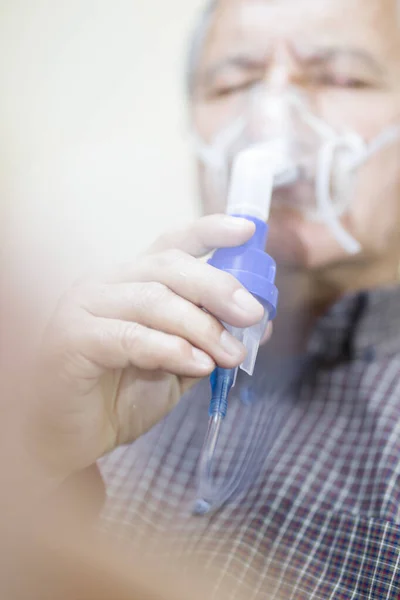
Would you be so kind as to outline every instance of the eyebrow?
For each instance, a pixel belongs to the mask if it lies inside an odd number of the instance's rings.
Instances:
[[[314,48],[302,54],[295,49],[295,53],[300,61],[307,66],[312,67],[322,66],[343,58],[360,61],[359,62],[373,71],[375,75],[382,77],[384,73],[382,66],[366,51],[356,48]],[[203,73],[200,73],[199,82],[206,85],[213,81],[220,73],[230,68],[234,68],[251,71],[256,71],[265,68],[266,56],[258,58],[243,53],[229,56],[219,61],[205,69]]]
[[[308,56],[304,57],[300,56],[300,60],[310,66],[323,64],[331,62],[341,58],[346,58],[358,61],[368,68],[374,71],[376,75],[382,76],[384,72],[383,68],[378,61],[374,59],[372,55],[363,50],[355,48],[327,48],[323,49],[316,49],[308,53]]]
[[[243,70],[262,70],[265,66],[265,57],[258,59],[245,54],[236,54],[225,58],[205,69],[203,73],[200,74],[199,80],[203,83],[207,84],[220,74],[222,72],[229,68],[235,68]]]

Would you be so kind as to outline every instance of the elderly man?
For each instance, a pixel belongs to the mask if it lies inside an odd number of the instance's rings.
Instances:
[[[189,89],[205,212],[224,212],[231,162],[240,150],[256,143],[268,144],[276,170],[268,251],[277,259],[281,304],[272,339],[260,354],[253,379],[241,378],[236,384],[221,444],[247,477],[239,477],[236,493],[211,516],[192,517],[191,509],[196,493],[196,470],[207,416],[208,384],[193,385],[217,366],[234,367],[242,362],[245,350],[221,327],[221,321],[243,328],[262,319],[262,308],[235,280],[197,259],[213,248],[243,244],[255,230],[243,220],[210,215],[186,229],[164,236],[138,261],[104,277],[102,281],[77,286],[61,303],[49,332],[47,349],[53,366],[35,413],[38,461],[47,467],[49,486],[86,467],[116,447],[100,463],[108,494],[103,523],[135,543],[164,531],[182,552],[196,553],[206,565],[218,566],[220,582],[228,580],[250,597],[325,598],[399,598],[400,590],[399,460],[400,384],[400,289],[398,285],[400,249],[400,77],[400,27],[395,0],[219,0],[207,10],[197,32],[191,55]],[[249,459],[243,463],[234,449],[244,444],[239,423],[246,417]],[[171,413],[146,435],[142,435],[174,407]]]

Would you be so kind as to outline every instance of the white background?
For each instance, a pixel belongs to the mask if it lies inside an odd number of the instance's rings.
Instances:
[[[41,241],[43,254],[55,254],[71,278],[93,266],[120,260],[130,260],[157,234],[171,225],[192,219],[198,212],[194,181],[194,164],[188,141],[189,130],[183,83],[184,58],[188,34],[201,4],[199,0],[6,0],[0,0],[0,86],[1,184],[2,204],[13,207],[14,221],[6,227],[26,260],[41,261],[37,243]],[[45,273],[51,272],[44,262],[39,262]]]

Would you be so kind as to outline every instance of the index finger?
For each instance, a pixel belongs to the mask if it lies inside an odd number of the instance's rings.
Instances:
[[[140,255],[135,263],[125,263],[115,266],[99,269],[88,277],[82,278],[76,282],[76,287],[84,281],[106,281],[111,282],[126,281],[126,274],[134,268],[139,258],[172,250],[177,250],[195,258],[201,258],[217,248],[224,248],[239,246],[247,242],[255,232],[255,224],[246,219],[222,214],[216,214],[203,217],[189,225],[172,230],[162,235],[144,252]]]
[[[144,254],[150,254],[162,252],[171,249],[178,249],[194,257],[199,258],[218,248],[239,246],[243,244],[251,238],[255,231],[255,225],[250,221],[243,218],[220,214],[216,214],[200,218],[191,225],[173,230],[159,237]]]

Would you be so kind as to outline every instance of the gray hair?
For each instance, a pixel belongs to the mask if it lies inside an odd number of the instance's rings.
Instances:
[[[195,78],[196,74],[209,30],[217,3],[218,0],[209,0],[207,5],[202,11],[190,38],[188,56],[186,66],[186,85],[189,96],[193,94],[195,83]]]

